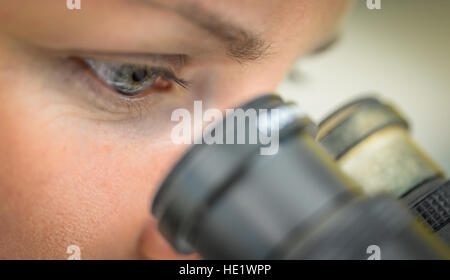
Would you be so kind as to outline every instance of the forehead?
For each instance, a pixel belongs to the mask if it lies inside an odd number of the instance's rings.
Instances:
[[[232,55],[250,59],[259,57],[262,52],[270,46],[275,48],[286,45],[307,45],[328,30],[348,1],[344,0],[173,0],[80,0],[81,10],[71,10],[67,8],[66,1],[53,0],[28,1],[25,6],[22,1],[10,0],[3,0],[0,10],[0,29],[16,35],[27,41],[54,48],[68,48],[72,46],[79,48],[87,48],[108,49],[113,47],[115,51],[139,51],[143,48],[152,45],[150,51],[160,53],[177,53],[182,52],[198,54],[225,46]]]
[[[65,0],[51,0],[29,1],[25,2],[12,0],[3,0],[0,10],[3,20],[0,17],[0,21],[6,21],[18,14],[25,14],[35,18],[42,17],[56,18],[58,14],[59,23],[54,22],[53,28],[58,28],[59,24],[70,21],[76,14],[78,18],[89,19],[94,18],[99,19],[110,16],[121,18],[130,13],[135,13],[135,20],[141,17],[158,17],[159,10],[164,9],[168,12],[173,11],[184,11],[184,14],[196,15],[200,11],[208,11],[213,20],[216,16],[238,23],[252,25],[256,30],[259,26],[262,32],[279,22],[295,20],[299,25],[309,10],[328,9],[348,0],[231,0],[108,0],[78,0],[82,6],[80,10],[69,10]],[[35,28],[42,26],[35,21]],[[95,25],[102,25],[99,21]],[[79,24],[84,24],[80,19]]]

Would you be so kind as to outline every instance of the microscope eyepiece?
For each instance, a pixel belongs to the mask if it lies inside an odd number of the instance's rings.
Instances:
[[[197,252],[206,259],[362,259],[367,258],[366,248],[372,244],[382,247],[384,259],[431,259],[442,258],[445,254],[436,241],[421,230],[419,224],[395,198],[384,195],[367,198],[357,184],[341,171],[330,155],[315,140],[315,125],[292,103],[285,102],[277,95],[266,95],[239,107],[245,111],[254,109],[268,114],[258,113],[258,121],[248,121],[245,127],[245,138],[249,139],[255,131],[264,131],[276,121],[280,143],[277,152],[270,155],[259,154],[262,143],[206,144],[195,145],[181,160],[163,182],[154,200],[152,211],[159,222],[159,230],[179,253]],[[229,114],[213,130],[225,131],[222,136],[225,140],[229,136],[236,137],[237,126],[235,115]],[[232,122],[234,130],[224,129]]]

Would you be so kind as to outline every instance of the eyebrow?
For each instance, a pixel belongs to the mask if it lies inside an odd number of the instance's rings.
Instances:
[[[195,3],[180,3],[175,5],[171,5],[152,0],[138,0],[138,2],[149,5],[153,7],[173,12],[184,19],[189,21],[198,27],[206,31],[225,44],[226,52],[228,56],[240,62],[259,60],[267,54],[271,46],[271,45],[259,35],[252,31],[244,28],[231,22],[226,21],[216,14],[207,10]]]

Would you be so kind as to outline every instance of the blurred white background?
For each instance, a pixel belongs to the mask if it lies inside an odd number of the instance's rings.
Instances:
[[[366,0],[357,0],[356,5],[345,20],[339,42],[324,53],[304,58],[297,63],[290,78],[283,82],[279,89],[279,93],[289,100],[295,100],[315,121],[319,121],[338,106],[366,93],[375,93],[393,103],[410,119],[413,136],[429,155],[443,168],[448,176],[450,172],[450,0],[382,0],[382,10],[369,10],[366,5]]]

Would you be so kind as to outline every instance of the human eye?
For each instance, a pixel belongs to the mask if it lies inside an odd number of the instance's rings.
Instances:
[[[115,62],[92,59],[81,59],[92,70],[91,73],[102,83],[122,96],[129,98],[139,98],[144,97],[156,91],[160,92],[169,90],[174,84],[186,88],[188,83],[184,80],[177,77],[171,69],[161,66]]]
[[[58,84],[66,89],[60,88],[71,93],[81,102],[80,106],[92,114],[92,118],[118,120],[127,120],[140,119],[151,116],[164,109],[155,105],[164,100],[171,100],[175,103],[189,97],[184,93],[189,92],[190,81],[178,77],[185,72],[185,62],[178,56],[149,55],[141,56],[108,54],[96,54],[63,55],[56,57],[58,67],[54,68],[60,79]]]

